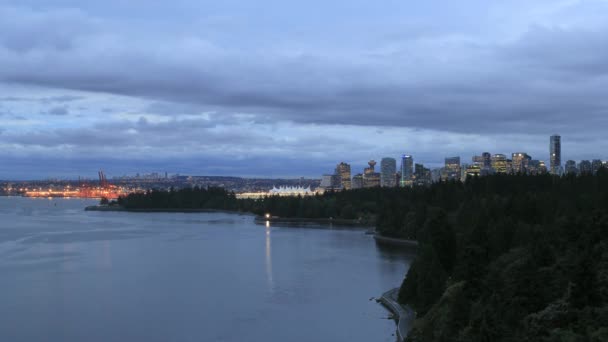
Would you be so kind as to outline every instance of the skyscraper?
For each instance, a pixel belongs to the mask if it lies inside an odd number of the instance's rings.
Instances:
[[[482,168],[486,169],[490,169],[491,167],[491,154],[488,152],[483,152],[482,155],[483,163]]]
[[[401,174],[401,182],[400,186],[405,186],[406,182],[411,180],[414,172],[414,168],[413,157],[410,155],[402,155]]]
[[[528,164],[531,159],[531,158],[527,153],[523,152],[515,152],[517,153],[512,153],[512,173],[527,173],[528,169]]]
[[[348,190],[352,188],[351,177],[351,166],[345,162],[341,162],[341,163],[337,165],[335,173],[339,176],[341,188]]]
[[[501,173],[506,174],[507,172],[507,159],[505,155],[503,154],[496,154],[492,157],[491,164],[492,168],[493,168],[495,173]]]
[[[449,158],[445,158],[445,178],[449,180],[460,180],[461,178],[461,172],[460,157],[447,157]]]
[[[380,169],[381,177],[381,187],[396,187],[395,179],[396,180],[395,176],[396,172],[396,159],[387,157],[381,160],[381,171]]]
[[[353,176],[352,181],[352,189],[359,189],[363,187],[363,175],[361,174],[357,174]]]
[[[375,173],[375,169],[376,161],[372,160],[371,159],[368,163],[369,167],[364,169],[363,180],[363,187],[367,188],[370,187],[376,187],[380,186],[380,174],[376,172]]]
[[[559,175],[561,171],[561,137],[556,134],[550,137],[550,172],[555,175]]]

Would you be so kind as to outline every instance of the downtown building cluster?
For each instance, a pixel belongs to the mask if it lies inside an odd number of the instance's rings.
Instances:
[[[343,190],[374,187],[406,187],[426,185],[442,180],[449,180],[464,181],[467,177],[484,176],[495,174],[521,174],[536,175],[550,173],[554,175],[594,173],[607,164],[598,159],[590,160],[582,160],[578,164],[572,160],[568,160],[563,168],[561,160],[561,137],[557,135],[551,135],[549,143],[549,163],[548,167],[543,160],[533,159],[527,152],[515,152],[508,156],[504,154],[492,154],[488,151],[472,157],[471,163],[462,163],[459,156],[445,158],[443,167],[431,170],[422,164],[414,163],[413,155],[402,155],[399,169],[397,169],[397,159],[389,157],[382,158],[379,172],[376,172],[376,161],[370,160],[367,167],[360,173],[351,176],[351,166],[343,161],[337,165],[334,173],[323,175],[320,187],[326,190]]]

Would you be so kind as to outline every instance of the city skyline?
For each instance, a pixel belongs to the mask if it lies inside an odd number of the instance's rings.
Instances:
[[[0,169],[0,179],[92,176],[101,167],[111,175],[161,170],[188,174],[290,177],[318,175],[340,159],[351,161],[357,168],[370,158],[399,157],[405,150],[425,165],[438,166],[446,156],[461,156],[465,160],[478,153],[479,147],[507,155],[520,150],[548,163],[546,136],[558,131],[565,137],[561,160],[607,159],[608,142],[604,140],[608,102],[602,91],[608,84],[605,16],[608,3],[599,0],[490,3],[474,0],[457,3],[437,0],[421,3],[390,2],[384,5],[338,1],[327,4],[316,1],[287,4],[268,0],[252,5],[243,1],[224,3],[188,0],[150,4],[141,0],[103,2],[67,0],[5,0],[0,7]]]
[[[537,168],[539,161],[548,172],[560,174],[568,173],[568,164],[574,161],[573,167],[578,170],[580,162],[589,163],[589,169],[597,170],[598,165],[608,164],[608,159],[593,158],[575,160],[563,157],[561,153],[561,135],[554,134],[549,137],[549,146],[548,161],[536,158],[525,152],[499,153],[481,152],[474,154],[469,158],[458,156],[444,157],[443,162],[419,163],[421,161],[415,160],[414,155],[402,154],[397,168],[397,159],[386,155],[381,158],[383,162],[394,161],[396,174],[400,176],[400,180],[394,179],[402,187],[404,181],[411,178],[414,172],[414,164],[429,167],[431,171],[449,168],[447,164],[459,165],[458,170],[454,169],[451,171],[456,173],[465,172],[466,166],[475,165],[485,168],[489,167],[500,172],[507,172],[507,162],[509,162],[510,172],[527,170],[529,165],[531,169]],[[157,174],[161,178],[165,178],[168,174],[198,176],[230,176],[246,178],[270,179],[275,178],[294,179],[301,178],[320,179],[334,175],[335,179],[326,181],[343,187],[350,188],[351,178],[359,173],[355,170],[362,170],[364,175],[367,169],[377,162],[368,159],[368,167],[355,168],[351,172],[351,164],[343,161],[336,165],[333,174],[324,173],[320,178],[318,174],[306,175],[278,175],[274,176],[262,175],[222,174],[203,174],[197,171],[192,173],[163,171],[153,170],[137,170],[130,173],[113,174],[111,178],[132,177],[139,177],[140,173],[148,176]],[[31,180],[58,179],[73,180],[81,178],[86,179],[92,177],[90,172],[74,177],[65,176],[36,178],[0,178],[0,180]],[[402,175],[405,161],[410,172],[409,178]],[[378,177],[387,178],[386,172],[382,172],[382,164]],[[557,167],[554,171],[552,159],[554,159]],[[557,151],[557,156],[553,157],[553,151]],[[380,184],[384,184],[384,180],[379,180]]]

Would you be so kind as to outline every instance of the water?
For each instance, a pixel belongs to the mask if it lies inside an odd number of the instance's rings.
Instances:
[[[207,214],[86,212],[82,209],[95,201],[68,199],[36,199],[0,197],[0,341],[104,341],[235,341],[350,341],[394,341],[395,323],[387,319],[388,313],[371,298],[400,284],[412,257],[402,252],[380,248],[361,230],[270,227],[254,224],[252,216],[231,214]]]

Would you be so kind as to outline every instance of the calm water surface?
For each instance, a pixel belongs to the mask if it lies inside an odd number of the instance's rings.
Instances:
[[[380,248],[361,230],[350,230],[274,227],[254,224],[252,216],[217,214],[113,213],[85,212],[82,208],[96,201],[60,199],[55,200],[0,197],[0,341],[163,341],[350,341],[394,341],[395,324],[382,307],[370,298],[399,285],[412,257],[402,252]]]

